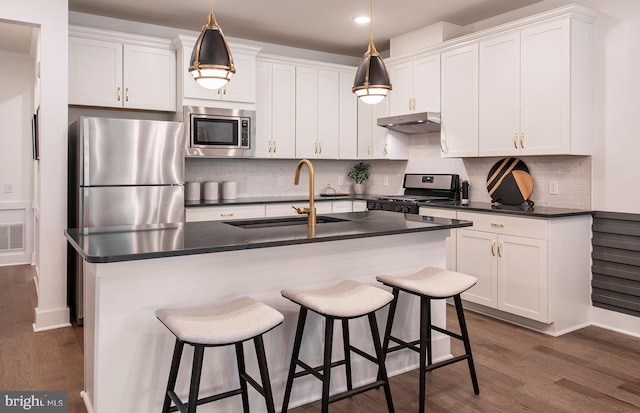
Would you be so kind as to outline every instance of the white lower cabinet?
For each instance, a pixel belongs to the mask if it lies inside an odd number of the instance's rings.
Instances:
[[[212,221],[253,218],[265,218],[265,204],[254,204],[252,205],[239,205],[219,206],[197,207],[186,208],[185,218],[186,222]]]
[[[478,283],[462,295],[463,299],[493,308],[545,323],[549,323],[549,308],[548,281],[549,277],[548,260],[548,220],[526,219],[493,215],[459,212],[457,218],[474,221],[474,229],[459,229],[457,235],[457,271],[478,277]]]

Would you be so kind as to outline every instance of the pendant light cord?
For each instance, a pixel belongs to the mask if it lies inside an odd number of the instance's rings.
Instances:
[[[372,10],[373,6],[373,0],[370,0],[370,42],[373,43],[373,14]]]

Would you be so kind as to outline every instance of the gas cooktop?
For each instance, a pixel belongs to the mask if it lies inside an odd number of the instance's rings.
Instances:
[[[458,198],[459,190],[459,176],[454,174],[405,174],[403,186],[404,190],[404,195],[391,195],[378,197],[367,202],[367,208],[370,210],[381,210],[418,214],[420,205],[437,204],[454,204]]]

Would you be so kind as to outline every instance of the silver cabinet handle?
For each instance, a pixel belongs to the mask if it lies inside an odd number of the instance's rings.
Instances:
[[[372,152],[371,148],[371,144],[369,144],[368,147],[368,153],[370,156]]]
[[[129,101],[129,97],[128,92],[129,92],[129,88],[127,88],[129,87],[125,88],[125,101],[127,102]]]
[[[234,216],[234,213],[221,213],[221,215],[220,213],[221,217],[230,217]]]
[[[275,139],[273,142],[273,153],[275,153],[277,149],[277,145]]]
[[[524,140],[525,136],[524,132],[520,134],[520,147],[524,149]]]
[[[501,223],[492,223],[490,224],[492,227],[499,228],[503,228],[505,225]]]
[[[121,100],[121,87],[117,87],[117,101],[120,102]]]
[[[321,154],[322,152],[322,144],[320,143],[318,144],[319,148],[319,152],[317,153]]]
[[[385,143],[384,148],[384,154],[387,155],[388,153],[388,143]]]
[[[514,135],[513,141],[515,149],[518,149],[518,135],[516,132]]]
[[[447,147],[445,139],[441,139],[440,144],[442,153],[448,153],[448,147]]]
[[[271,153],[272,151],[272,142],[274,141],[270,140],[269,139],[268,148],[268,152]]]

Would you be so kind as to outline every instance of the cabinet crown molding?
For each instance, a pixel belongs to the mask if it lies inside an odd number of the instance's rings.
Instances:
[[[134,34],[87,27],[70,25],[68,29],[68,35],[71,37],[79,37],[89,39],[114,42],[120,42],[124,44],[132,45],[153,47],[162,49],[175,50],[171,40],[169,39],[159,38]]]

